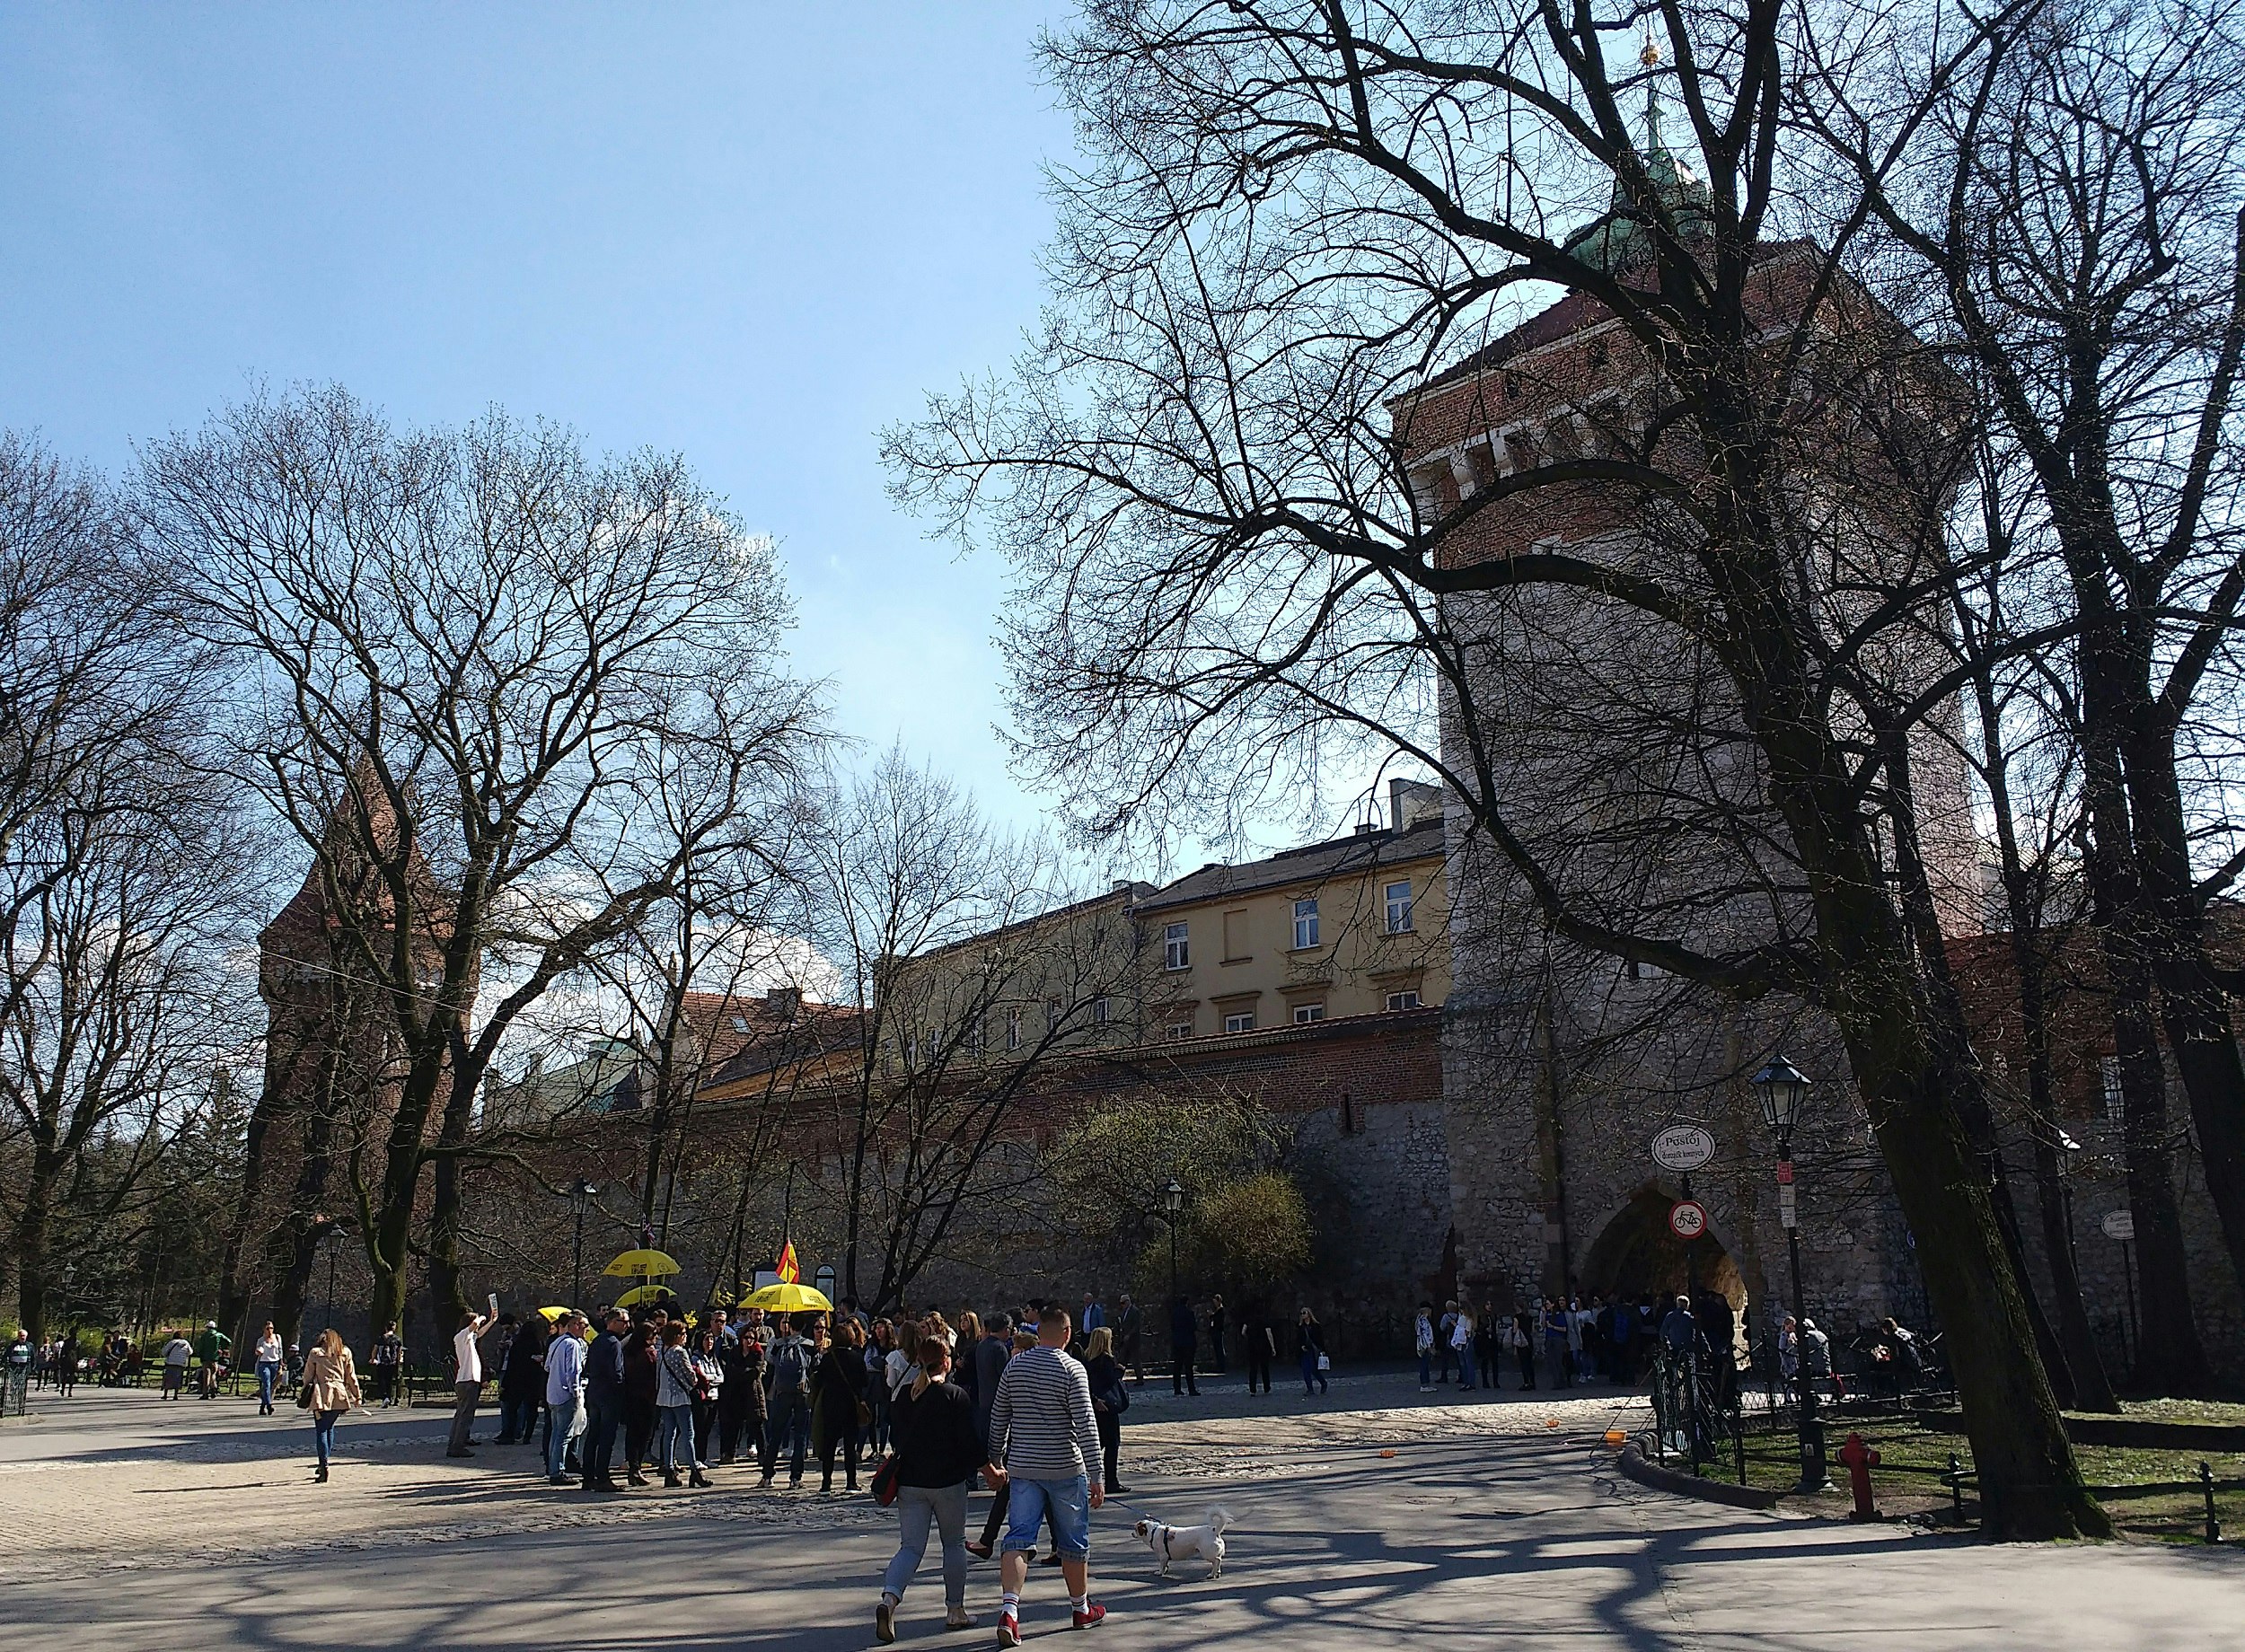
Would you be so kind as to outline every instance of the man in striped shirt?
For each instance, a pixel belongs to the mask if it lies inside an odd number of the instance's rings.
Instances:
[[[993,1484],[1009,1482],[1008,1525],[1002,1546],[999,1646],[1019,1646],[1018,1604],[1041,1523],[1049,1516],[1072,1609],[1074,1628],[1092,1627],[1105,1619],[1105,1608],[1088,1600],[1089,1512],[1104,1504],[1103,1478],[1092,1471],[1103,1460],[1086,1369],[1064,1350],[1072,1329],[1066,1310],[1048,1307],[1038,1322],[1038,1345],[1007,1362],[990,1410],[988,1473]]]

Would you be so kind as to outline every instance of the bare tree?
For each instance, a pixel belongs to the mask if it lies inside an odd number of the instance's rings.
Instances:
[[[1861,213],[1827,214],[1783,147],[1791,77],[1814,57],[1817,20],[1801,5],[1353,7],[1340,4],[1170,4],[1114,0],[1043,48],[1091,161],[1061,179],[1051,321],[1009,382],[944,397],[888,446],[902,495],[962,534],[985,529],[1016,561],[1016,694],[1032,769],[1081,801],[1084,824],[1108,830],[1305,775],[1351,745],[1402,750],[1442,777],[1542,926],[1568,943],[1745,998],[1805,994],[1831,1015],[1913,1235],[1959,1382],[1991,1529],[2025,1536],[2106,1530],[2065,1438],[1985,1153],[1984,1092],[1942,948],[1938,847],[1922,840],[1923,726],[1954,694],[1941,668],[1954,396],[1845,270]],[[1586,326],[1603,319],[1612,401],[1546,420],[1544,444],[1445,481],[1412,469],[1479,434],[1415,427],[1438,373],[1457,363],[1497,423],[1518,323],[1561,289]],[[1686,779],[1637,759],[1605,777],[1504,707],[1508,650],[1550,661],[1584,638],[1600,666],[1641,663],[1644,687],[1696,693]],[[1519,809],[1510,786],[1572,770],[1572,813],[1607,812],[1605,852],[1574,856],[1566,816]],[[1665,839],[1691,843],[1650,908],[1627,887]],[[1519,524],[1537,510],[1588,517],[1601,530],[1554,543]],[[1666,86],[1678,136],[1633,130],[1633,103]],[[1719,873],[1706,897],[1684,898],[1700,866]]]
[[[223,953],[241,887],[230,866],[225,801],[192,776],[202,669],[143,602],[146,584],[125,520],[103,488],[17,436],[0,435],[0,1120],[19,1143],[21,1171],[6,1190],[20,1319],[36,1331],[47,1320],[57,1223],[70,1245],[85,1243],[161,1154],[226,1041],[241,1031]]]
[[[1983,383],[2020,488],[2034,504],[2017,532],[2047,544],[2055,598],[2080,635],[2073,663],[2091,883],[2115,1015],[2128,1139],[2128,1182],[2164,1334],[2147,1336],[2143,1379],[2185,1393],[2206,1382],[2185,1294],[2155,1015],[2180,1073],[2234,1273],[2245,1281],[2245,1069],[2210,916],[2245,865],[2226,769],[2240,748],[2235,641],[2245,584],[2236,385],[2245,347],[2245,190],[2235,160],[2245,137],[2245,103],[2229,70],[2241,48],[2239,8],[2224,0],[2109,4],[2100,0],[2034,0],[2003,9],[1938,75],[1911,58],[1869,63],[1860,46],[1821,61],[1805,110],[1880,226],[1906,259],[1890,291],[1926,275],[1939,308],[1926,319]],[[1916,112],[1908,145],[1893,141],[1897,105]]]
[[[778,650],[788,611],[769,546],[748,537],[674,456],[592,460],[565,431],[492,416],[462,429],[399,433],[339,389],[257,399],[149,448],[139,478],[148,535],[169,557],[183,620],[237,659],[241,766],[310,853],[330,922],[383,1003],[397,1050],[395,1092],[383,1104],[378,1150],[349,1160],[379,1329],[400,1320],[425,1172],[432,1181],[425,1244],[433,1294],[457,1308],[462,1170],[492,1150],[475,1129],[480,1087],[523,1013],[675,893],[682,867],[744,841],[745,804],[811,722],[813,699],[784,675]],[[667,751],[708,739],[722,727],[727,755],[689,819],[656,824],[648,798]]]
[[[832,1135],[841,1159],[843,1287],[881,1311],[897,1304],[929,1261],[958,1234],[963,1212],[986,1238],[1043,1162],[1028,1125],[1038,1090],[1065,1060],[1130,1060],[1139,952],[1127,903],[1131,886],[1072,900],[1061,859],[1048,843],[1001,834],[956,786],[892,750],[865,775],[837,785],[811,848],[812,935],[861,1009],[849,1076],[832,1086]]]

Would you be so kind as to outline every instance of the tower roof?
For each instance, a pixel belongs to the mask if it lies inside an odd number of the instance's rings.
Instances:
[[[1569,239],[1563,250],[1587,264],[1615,275],[1651,257],[1654,211],[1631,198],[1621,174],[1616,171],[1607,210]],[[1685,235],[1704,233],[1709,225],[1707,185],[1666,146],[1660,127],[1660,111],[1657,86],[1647,85],[1644,144],[1638,154],[1653,187],[1653,201]]]

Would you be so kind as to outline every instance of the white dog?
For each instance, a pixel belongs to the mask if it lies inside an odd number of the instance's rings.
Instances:
[[[1208,1561],[1207,1578],[1219,1577],[1227,1547],[1223,1533],[1233,1519],[1221,1507],[1209,1509],[1203,1525],[1178,1527],[1143,1518],[1134,1524],[1134,1533],[1162,1559],[1161,1575],[1168,1576],[1171,1561],[1198,1559]]]

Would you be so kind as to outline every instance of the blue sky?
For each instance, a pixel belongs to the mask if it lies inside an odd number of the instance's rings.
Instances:
[[[17,3],[0,15],[0,420],[112,471],[129,463],[134,441],[192,423],[256,381],[339,380],[403,422],[462,420],[492,403],[572,424],[596,446],[682,450],[751,526],[779,539],[801,617],[795,649],[806,672],[832,678],[843,728],[877,746],[899,736],[1024,825],[1039,812],[1010,785],[991,733],[1002,670],[990,642],[1001,570],[992,558],[957,561],[886,502],[875,432],[917,409],[923,391],[1005,361],[1037,310],[1036,253],[1049,229],[1039,163],[1067,153],[1069,127],[1033,75],[1031,39],[1055,6],[989,1],[917,5],[70,6]]]

